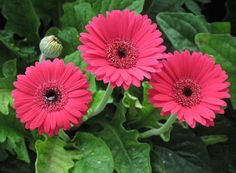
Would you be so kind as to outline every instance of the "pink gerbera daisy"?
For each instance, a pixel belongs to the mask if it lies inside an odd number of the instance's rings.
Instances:
[[[25,75],[17,75],[17,81],[13,83],[16,88],[13,92],[14,103],[14,107],[16,110],[17,118],[20,118],[22,123],[25,123],[25,127],[32,130],[38,128],[39,134],[46,133],[50,136],[58,133],[59,129],[63,128],[66,130],[70,129],[71,124],[78,125],[80,124],[83,115],[87,113],[88,105],[91,100],[91,92],[87,90],[89,85],[84,74],[81,71],[71,63],[65,66],[63,61],[56,58],[53,62],[44,60],[42,63],[35,62],[35,66],[27,67]]]
[[[180,53],[175,51],[173,55],[170,55],[166,62],[164,62],[163,68],[160,73],[153,74],[150,83],[152,88],[149,93],[150,102],[154,104],[154,106],[162,108],[161,114],[164,115],[173,114],[177,114],[180,122],[184,120],[193,128],[196,124],[198,122],[205,126],[214,125],[215,113],[224,113],[223,107],[226,106],[226,102],[221,99],[229,98],[228,89],[230,83],[226,82],[228,76],[222,69],[220,65],[215,65],[214,60],[208,56],[197,52],[193,52],[192,55],[187,51]]]
[[[146,16],[138,15],[128,10],[121,11],[117,10],[106,13],[106,16],[100,15],[98,17],[94,17],[92,21],[86,26],[87,33],[81,33],[80,41],[84,44],[78,47],[78,49],[83,52],[82,56],[88,65],[87,70],[96,75],[97,80],[102,80],[106,83],[110,83],[113,88],[117,86],[122,86],[127,90],[132,83],[135,86],[139,87],[141,82],[145,77],[149,79],[150,77],[150,72],[158,72],[160,65],[157,59],[161,59],[161,54],[165,51],[166,47],[161,45],[164,40],[160,38],[161,32],[155,28],[157,28],[156,24],[152,24],[150,19]]]

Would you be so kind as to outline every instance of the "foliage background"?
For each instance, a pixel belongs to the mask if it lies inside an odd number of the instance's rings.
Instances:
[[[236,173],[236,116],[234,108],[236,107],[236,47],[236,0],[115,0],[0,0],[1,13],[0,18],[0,125],[0,173],[7,173],[112,173],[200,173]],[[11,108],[12,104],[11,92],[13,88],[12,84],[17,74],[24,73],[26,67],[33,64],[38,58],[40,53],[38,46],[40,39],[45,35],[55,34],[62,42],[64,48],[61,57],[67,63],[72,61],[83,69],[85,67],[76,48],[79,43],[79,34],[90,19],[100,13],[104,14],[109,10],[126,8],[134,10],[138,13],[147,14],[153,22],[157,22],[169,51],[188,49],[192,51],[200,51],[213,55],[228,73],[231,84],[232,100],[227,100],[228,104],[225,114],[217,117],[215,127],[208,128],[200,126],[194,129],[190,129],[184,123],[180,124],[176,123],[170,131],[162,135],[143,140],[138,139],[140,133],[146,129],[154,127],[158,128],[165,119],[159,115],[159,111],[155,109],[148,103],[147,92],[149,85],[145,81],[141,89],[133,88],[125,92],[121,88],[116,88],[105,110],[99,115],[85,122],[79,129],[75,127],[66,132],[72,140],[66,140],[56,136],[52,138],[38,135],[36,131],[26,131],[19,120],[15,118],[15,111]],[[91,109],[96,108],[97,104],[104,94],[105,86],[100,82],[95,82],[95,77],[87,73],[94,94]]]

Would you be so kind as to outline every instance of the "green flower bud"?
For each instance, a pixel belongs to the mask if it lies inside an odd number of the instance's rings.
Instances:
[[[45,57],[50,58],[54,58],[58,57],[61,53],[63,48],[61,43],[59,39],[53,35],[49,35],[51,36],[46,36],[41,40],[39,45],[41,52]]]

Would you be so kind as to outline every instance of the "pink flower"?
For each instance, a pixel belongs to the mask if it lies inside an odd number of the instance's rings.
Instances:
[[[173,55],[168,58],[164,63],[162,71],[159,73],[153,74],[150,83],[152,88],[149,93],[150,102],[154,104],[155,107],[162,108],[161,115],[177,114],[179,121],[185,120],[193,129],[198,122],[205,126],[214,126],[215,113],[223,114],[225,105],[226,107],[226,102],[221,99],[229,98],[228,89],[230,83],[226,82],[228,76],[222,69],[220,65],[215,65],[214,60],[208,56],[197,52],[193,52],[192,55],[187,51],[180,53],[176,51]]]
[[[35,66],[27,67],[25,75],[17,75],[17,81],[13,83],[16,88],[13,92],[12,95],[14,99],[14,107],[16,110],[16,116],[21,119],[21,123],[25,123],[25,128],[32,130],[38,128],[39,134],[46,133],[50,136],[58,133],[59,129],[63,128],[66,130],[70,129],[71,124],[78,125],[80,124],[83,115],[87,113],[88,105],[91,100],[91,92],[87,90],[89,85],[84,74],[81,71],[71,63],[65,66],[63,61],[56,58],[53,62],[49,61],[44,61],[41,63],[36,62]]]
[[[81,33],[80,41],[84,44],[78,47],[78,49],[83,52],[82,57],[88,65],[87,70],[96,75],[97,80],[102,80],[106,83],[110,83],[113,88],[117,86],[122,86],[126,89],[128,89],[132,83],[136,87],[140,87],[140,81],[144,80],[144,77],[150,79],[150,72],[156,72],[160,70],[161,64],[159,64],[158,59],[162,59],[161,54],[165,51],[166,47],[161,45],[164,39],[160,38],[162,33],[158,30],[156,24],[152,24],[150,19],[147,18],[147,16],[137,15],[133,12],[126,10],[122,11],[116,10],[106,13],[106,17],[100,14],[98,17],[94,17],[92,21],[86,26],[87,33]]]

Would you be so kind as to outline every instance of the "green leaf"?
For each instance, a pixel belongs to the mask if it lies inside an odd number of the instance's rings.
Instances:
[[[93,10],[91,4],[87,3],[81,3],[75,6],[74,7],[75,12],[75,16],[77,20],[78,21],[82,21],[79,23],[78,30],[81,31],[85,30],[84,26],[85,27],[87,25],[88,21],[90,21],[93,17],[94,16],[96,15]]]
[[[21,63],[19,67],[25,70],[25,63],[29,63],[24,60],[26,60],[32,62],[34,62],[37,55],[37,52],[35,51],[34,46],[28,46],[26,40],[18,41],[16,43],[13,37],[13,33],[2,30],[4,31],[0,31],[0,68],[1,68],[3,63],[10,59],[17,59],[19,60],[21,58],[25,61],[17,61]],[[38,60],[38,57],[37,58]]]
[[[25,36],[28,40],[30,43],[34,43],[37,44],[39,40],[38,31],[40,24],[39,18],[38,17],[32,5],[32,4],[31,0],[10,0],[12,1],[5,0],[3,6],[3,14],[7,21],[5,28],[6,30],[11,31],[21,36]]]
[[[197,15],[200,15],[201,13],[201,9],[197,3],[193,0],[186,0],[185,4],[188,10]]]
[[[128,117],[127,115],[128,120],[135,121],[139,115],[138,110],[143,108],[143,107],[138,98],[134,96],[133,96],[127,91],[125,91],[124,96],[122,100],[122,104],[127,108],[128,108]]]
[[[119,0],[121,1],[113,0],[107,0],[99,1],[101,0],[96,0],[93,4],[93,6],[95,6],[97,14],[98,13],[106,14],[105,13],[106,11],[110,11],[115,9],[118,10],[122,10],[127,8],[131,10],[132,11],[136,11],[137,13],[141,13],[143,8],[144,0]]]
[[[68,27],[61,30],[55,27],[53,27],[48,30],[46,35],[55,35],[62,43],[63,48],[62,53],[60,56],[61,57],[63,57],[72,53],[76,50],[78,45],[79,45],[79,37],[78,32],[75,28],[71,27]]]
[[[75,140],[79,150],[82,157],[79,161],[77,161],[73,169],[72,169],[71,173],[94,173],[95,170],[96,172],[97,173],[112,173],[114,168],[114,163],[111,151],[110,150],[103,140],[100,139],[91,134],[87,133],[79,133],[75,136]]]
[[[139,100],[138,98],[131,95],[131,93],[130,95],[128,91],[125,91],[124,96],[122,100],[123,105],[127,108],[134,107],[141,109],[143,108],[141,107],[143,107],[139,101]]]
[[[28,163],[30,162],[27,149],[25,144],[24,137],[25,133],[24,128],[23,126],[15,116],[15,112],[13,111],[11,111],[8,116],[0,114],[0,143],[2,143],[4,144],[6,149],[12,153],[16,153],[18,158],[18,159],[22,160]]]
[[[206,128],[199,126],[195,129],[196,133],[199,137],[203,139],[207,137],[207,141],[203,141],[208,143],[207,148],[209,153],[210,161],[209,165],[211,165],[212,171],[212,172],[227,173],[235,173],[236,171],[236,149],[235,140],[236,128],[236,124],[235,120],[226,117],[230,117],[234,116],[235,112],[230,112],[226,109],[226,116],[218,116],[215,120],[215,126],[213,127]],[[227,141],[223,141],[223,136],[227,137]]]
[[[71,62],[75,64],[74,65],[79,67],[83,72],[85,72],[85,68],[87,65],[83,60],[81,57],[81,52],[77,51],[73,52],[73,53],[68,55],[64,58],[64,62],[67,64]]]
[[[190,130],[186,130],[179,126],[176,126],[172,132],[171,139],[169,143],[164,143],[160,141],[156,141],[157,145],[154,146],[152,150],[152,161],[153,173],[165,172],[166,173],[200,173],[198,172],[205,173],[209,173],[208,166],[209,161],[208,154],[206,148],[201,139],[195,136]]]
[[[1,68],[3,63],[8,60],[11,59],[16,58],[16,53],[12,50],[14,49],[10,40],[12,38],[12,34],[11,34],[4,32],[0,32],[0,68]]]
[[[210,0],[195,0],[201,3],[210,3],[212,1]]]
[[[162,30],[166,35],[172,44],[174,48],[180,51],[182,51],[186,49],[188,49],[191,51],[197,50],[197,48],[194,42],[194,37],[197,33],[202,32],[208,32],[208,27],[205,20],[202,16],[194,16],[193,14],[189,13],[172,13],[166,12],[164,13],[159,13],[157,16],[157,22]]]
[[[161,120],[165,120],[169,117],[165,116],[160,116],[160,110],[153,107],[153,106],[149,101],[148,95],[148,91],[151,87],[148,82],[144,82],[142,83],[143,93],[143,99],[141,102],[138,97],[139,96],[133,95],[131,95],[128,90],[127,93],[129,94],[125,94],[124,98],[123,98],[122,102],[125,107],[129,108],[127,115],[126,114],[128,121],[129,119],[129,123],[133,124],[136,128],[160,128],[162,124],[162,123],[158,122]],[[166,138],[165,136],[162,137]]]
[[[9,113],[9,105],[11,105],[12,107],[13,103],[13,100],[11,96],[11,90],[5,89],[0,89],[0,112],[6,115],[10,114]]]
[[[92,101],[90,105],[90,107],[88,111],[88,115],[89,115],[97,108],[99,103],[100,103],[106,92],[107,91],[101,90],[99,90],[95,92],[92,97]],[[107,104],[111,103],[113,102],[113,98],[111,96],[108,100]]]
[[[62,141],[58,136],[55,136],[50,138],[46,138],[45,141],[38,140],[35,145],[37,153],[37,157],[35,165],[36,173],[43,173],[47,172],[54,173],[68,173],[69,169],[73,167],[74,165],[74,161],[72,160],[79,160],[81,157],[78,151],[74,150],[65,150],[66,142]]]
[[[153,0],[150,6],[147,11],[148,16],[149,16],[154,20],[157,14],[161,12],[169,11],[170,13],[170,11],[175,12],[180,11],[184,11],[184,8],[183,10],[182,6],[185,2],[187,0],[167,0],[169,1],[165,0]]]
[[[221,64],[223,68],[229,75],[229,80],[231,83],[230,90],[232,102],[235,108],[236,106],[236,81],[235,77],[236,73],[236,61],[235,57],[236,51],[236,38],[231,36],[228,34],[215,34],[201,33],[197,35],[196,36],[195,41],[201,51],[210,55],[214,55],[216,62],[217,63]]]
[[[125,120],[125,109],[123,106],[119,105],[115,114],[115,116],[112,122],[107,122],[103,121],[101,122],[104,128],[104,130],[99,133],[99,135],[107,144],[110,148],[112,152],[115,164],[115,170],[119,173],[128,173],[132,172],[139,173],[151,173],[150,158],[149,157],[150,148],[148,144],[139,143],[137,139],[139,135],[138,131],[132,130],[126,130],[123,126],[123,124]]]
[[[138,96],[130,95],[130,91],[126,91],[122,100],[122,104],[127,108],[128,108],[126,115],[128,124],[132,124],[132,126],[138,129],[141,128],[159,128],[164,124],[159,121],[162,121],[168,119],[168,116],[161,116],[160,113],[160,109],[158,109],[154,108],[152,104],[149,101],[148,95],[148,91],[151,87],[148,82],[144,82],[142,83],[143,93],[143,99],[141,104]],[[172,128],[170,128],[167,132],[160,135],[160,136],[163,140],[164,141],[168,142],[170,139],[170,135]]]
[[[9,137],[7,140],[7,142],[3,143],[7,146],[5,146],[6,150],[10,151],[13,155],[15,153],[17,155],[17,159],[25,161],[26,163],[30,163],[30,160],[28,152],[25,141],[24,142],[24,137],[21,138],[21,140],[17,141],[16,140]]]
[[[211,23],[210,28],[210,33],[215,34],[219,34],[223,33],[222,34],[226,33],[230,33],[231,31],[231,26],[230,22],[213,22],[215,23]]]
[[[12,59],[14,60],[10,60],[4,63],[2,68],[2,72],[5,77],[14,76],[16,76],[16,71],[17,73],[16,68],[16,59]]]
[[[59,17],[60,18],[62,14],[62,4],[65,2],[74,1],[72,0],[59,0],[55,1],[41,0],[31,0],[34,6],[35,10],[40,17],[43,21],[46,26],[50,25],[50,22],[53,21],[53,24],[57,26],[61,26],[60,25]]]
[[[144,112],[142,113],[148,113],[152,112],[153,108],[154,109],[153,105],[149,102],[148,93],[148,92],[151,88],[150,84],[148,82],[144,82],[142,83],[143,91],[143,103],[142,101],[143,106],[144,106],[142,111]]]
[[[90,3],[81,3],[76,2],[72,3],[66,3],[63,5],[64,13],[64,14],[61,19],[62,25],[64,27],[69,27],[67,26],[74,27],[79,31],[85,30],[84,29],[84,28],[88,21],[92,19],[92,17],[96,15],[93,10]]]
[[[0,78],[0,84],[1,82],[0,89],[0,112],[6,115],[9,113],[9,105],[13,106],[13,100],[11,96],[11,92],[13,87],[13,83],[15,79],[16,71],[16,59],[12,60],[10,60],[4,63],[2,68],[2,72],[4,76],[4,78]]]
[[[79,32],[83,31],[85,26],[92,18],[92,17],[97,15],[101,13],[101,14],[105,14],[107,12],[105,11],[110,11],[115,9],[118,10],[122,10],[127,8],[138,13],[140,13],[142,10],[144,2],[144,0],[119,0],[121,1],[113,0],[102,0],[104,1],[96,0],[93,1],[89,0],[82,0],[70,3],[65,3],[63,6],[64,13],[61,19],[62,26],[65,27],[75,27]]]
[[[223,22],[224,23],[215,23],[211,24],[207,23],[203,16],[196,16],[190,13],[186,13],[166,12],[162,12],[157,15],[157,22],[162,30],[168,38],[172,44],[174,48],[180,51],[186,50],[187,49],[191,51],[195,51],[199,49],[198,48],[195,43],[194,40],[195,35],[202,32],[206,33],[211,32],[216,33],[225,33],[226,31],[230,31],[230,25]]]
[[[203,142],[207,145],[211,145],[223,142],[226,142],[228,139],[229,138],[225,135],[209,135],[207,136],[202,136],[201,138]]]

